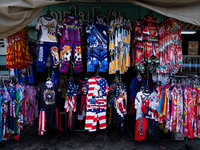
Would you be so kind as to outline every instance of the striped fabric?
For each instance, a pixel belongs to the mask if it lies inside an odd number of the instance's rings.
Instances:
[[[44,133],[46,130],[45,131],[46,122],[46,118],[45,111],[43,110],[41,110],[39,116],[39,124],[38,131],[39,135],[44,135]]]
[[[89,130],[89,132],[92,132],[96,131],[97,121],[98,119],[99,121],[99,125],[100,129],[105,129],[106,127],[106,110],[104,109],[91,109],[87,110],[86,114],[85,129],[85,130]]]
[[[67,110],[65,111],[68,112],[71,110],[73,112],[77,111],[76,110],[76,96],[74,95],[71,97],[67,96],[65,102],[65,106],[63,107]]]
[[[107,83],[106,79],[105,79],[101,77],[93,77],[88,80],[86,89],[87,91],[87,108],[85,125],[85,129],[90,131],[91,132],[96,131],[97,120],[99,120],[99,125],[100,129],[105,129],[106,127],[106,116],[107,100],[107,96],[109,88]]]

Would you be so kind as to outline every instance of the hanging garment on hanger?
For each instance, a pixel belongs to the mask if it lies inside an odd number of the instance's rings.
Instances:
[[[134,50],[133,54],[135,51],[135,61],[132,63],[135,63],[135,67],[136,67],[138,72],[144,73],[145,71],[145,67],[144,52],[143,41],[142,43],[143,37],[142,24],[142,20],[139,20],[139,19],[135,21],[132,26],[133,30],[132,31],[132,45]],[[134,66],[133,64],[132,66]]]
[[[36,96],[37,90],[35,86],[26,85],[28,86],[25,87],[27,96],[26,99],[26,124],[28,124],[33,125],[34,123],[34,119],[38,118],[38,101],[36,100]]]
[[[25,67],[30,65],[29,49],[28,42],[28,27],[25,27],[18,32],[14,34],[9,36],[6,38],[7,42],[6,60],[6,68],[10,68],[14,69],[15,67],[19,67],[17,68],[21,69]]]
[[[145,62],[150,69],[151,70],[153,70],[155,66],[159,64],[159,58],[158,41],[158,23],[155,17],[151,15],[146,15],[143,20],[143,40],[144,52],[144,56]]]
[[[74,128],[75,124],[74,125],[75,113],[73,112],[76,112],[77,100],[76,101],[77,95],[77,91],[76,86],[72,77],[70,77],[68,81],[67,90],[65,101],[65,103],[64,107],[66,110],[66,119],[65,128],[68,129],[69,126],[71,132],[71,129],[73,132]],[[67,130],[65,131],[67,132]]]
[[[66,109],[66,112],[72,111],[75,112],[76,110],[76,101],[77,91],[76,86],[72,78],[71,77],[68,81],[67,91],[66,96],[65,104],[64,108]]]
[[[145,139],[145,135],[147,127],[147,123],[146,119],[153,119],[157,121],[157,111],[156,111],[158,107],[158,99],[156,91],[149,94],[150,93],[145,93],[141,91],[137,93],[135,101],[136,116],[135,133],[135,140],[140,140],[138,141]],[[139,126],[141,126],[142,129],[141,130]]]
[[[8,114],[9,118],[9,125],[8,129],[9,129],[11,134],[13,134],[15,130],[15,119],[16,115],[15,111],[16,101],[16,88],[13,86],[12,86],[8,88],[9,94],[11,98],[11,102],[10,100],[9,104],[10,102],[9,107],[9,116]]]
[[[108,29],[107,20],[96,16],[94,17],[88,21],[88,24],[86,28],[86,33],[88,34],[87,43],[88,54],[87,63],[87,72],[94,72],[95,70],[95,65],[99,66],[98,67],[98,71],[101,72],[106,72],[107,68],[108,69],[107,48],[108,41],[107,32]]]
[[[99,121],[99,125],[100,129],[105,129],[106,127],[106,118],[107,100],[107,96],[109,89],[108,85],[107,80],[101,77],[97,78],[95,77],[93,77],[89,79],[87,83],[87,108],[85,125],[85,129],[91,131],[89,132],[96,131],[97,121],[98,119]]]
[[[60,93],[57,85],[55,84],[53,84],[53,86],[49,88],[46,85],[46,83],[42,84],[41,84],[37,92],[37,98],[39,105],[39,121],[38,134],[40,135],[44,135],[44,134],[49,128],[53,130],[59,130],[62,132],[61,126],[59,118],[60,118],[59,110],[60,102]]]
[[[83,116],[80,118],[84,118],[85,117],[86,109],[87,94],[86,88],[87,84],[87,82],[88,78],[87,80],[84,79],[82,80],[77,81],[79,82],[79,88],[77,93],[79,94],[77,95],[80,95],[78,100],[77,105],[79,105],[79,111],[78,115],[79,115]]]
[[[118,114],[121,118],[125,118],[124,117],[127,112],[127,97],[126,88],[124,83],[117,80],[115,80],[111,83],[109,93],[109,107],[114,107]]]
[[[69,69],[70,61],[70,59],[72,59],[74,71],[75,73],[79,73],[83,71],[82,61],[81,44],[81,40],[80,33],[81,35],[82,24],[81,20],[77,17],[66,14],[66,15],[59,25],[59,29],[58,33],[59,33],[61,37],[60,48],[61,46],[60,57],[61,62],[59,68],[60,72],[67,73]]]
[[[199,103],[199,92],[195,85],[177,84],[173,84],[169,86],[164,88],[163,90],[159,90],[159,91],[158,95],[163,95],[165,96],[157,96],[160,97],[165,97],[163,101],[162,105],[158,106],[161,108],[159,113],[157,114],[159,115],[158,122],[166,124],[165,128],[171,131],[182,133],[186,136],[192,139],[198,137],[199,133],[199,119],[198,112],[199,112],[197,103]],[[163,85],[159,86],[162,87]]]
[[[44,71],[46,67],[46,65],[48,53],[49,52],[53,69],[57,68],[59,64],[58,44],[57,35],[58,25],[57,20],[51,17],[49,17],[41,16],[38,21],[36,26],[36,30],[38,35],[38,46],[37,65],[37,71]]]
[[[157,73],[169,73],[169,72],[173,73],[177,73],[182,65],[182,45],[181,28],[182,30],[181,24],[178,20],[174,19],[169,19],[167,20],[166,20],[161,23],[160,22],[159,33],[159,41],[160,63],[158,67],[157,68]]]
[[[130,31],[131,29],[130,20],[126,19],[121,16],[111,21],[108,33],[109,33],[109,45],[110,57],[109,70],[109,74],[113,74],[117,72],[118,71],[120,71],[120,74],[123,74],[128,71],[128,67],[130,67],[130,43],[131,35]]]
[[[134,107],[135,102],[135,98],[137,94],[137,92],[138,92],[145,88],[146,87],[146,83],[143,77],[142,78],[138,78],[137,76],[135,77],[131,80],[131,81],[129,89],[130,93],[130,105],[131,103],[130,109],[130,113],[132,116],[135,109],[135,105]]]
[[[117,112],[120,116],[121,118],[125,118],[124,117],[127,112],[127,96],[125,84],[121,82],[118,82],[117,86],[115,90],[115,101],[114,106]]]
[[[124,131],[124,118],[127,112],[127,96],[125,84],[120,81],[117,86],[116,89],[115,94],[115,98],[114,107],[116,111],[120,118],[120,135],[122,138]]]

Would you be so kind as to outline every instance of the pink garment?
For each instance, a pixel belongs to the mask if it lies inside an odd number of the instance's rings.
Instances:
[[[26,100],[26,121],[27,119],[26,123],[29,124],[33,125],[35,117],[36,118],[38,118],[38,103],[35,97],[36,95],[36,87],[34,86],[28,86],[30,85],[26,86],[26,91],[27,95]]]

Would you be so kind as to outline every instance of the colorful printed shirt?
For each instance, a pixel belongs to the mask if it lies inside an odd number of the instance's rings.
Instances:
[[[48,42],[57,42],[57,27],[58,25],[57,20],[51,17],[41,16],[38,21],[36,27],[37,32],[39,33],[38,35],[39,41]]]
[[[42,108],[43,110],[51,108],[58,108],[60,100],[60,95],[58,87],[56,84],[53,84],[53,86],[49,88],[45,85],[47,84],[45,83],[39,86],[41,87],[38,88],[37,95],[37,99],[39,103],[39,107],[41,111]]]
[[[138,92],[136,96],[135,102],[136,116],[136,120],[142,117],[153,119],[154,119],[158,120],[157,119],[156,111],[158,107],[159,102],[158,104],[158,100],[157,93],[155,92],[150,93],[152,94],[148,94],[148,95],[143,92]]]
[[[89,21],[86,29],[86,33],[88,33],[89,37],[88,35],[87,46],[88,50],[107,50],[107,45],[108,41],[107,32],[108,28],[107,21],[106,19],[100,18],[96,16],[94,17]]]
[[[59,34],[61,35],[61,43],[65,41],[81,41],[80,34],[82,27],[82,23],[80,19],[78,17],[74,16],[69,16],[67,13],[65,17],[62,21],[61,24],[58,25],[59,28],[58,33]],[[76,37],[75,39],[72,37]],[[74,36],[71,36],[72,35]]]

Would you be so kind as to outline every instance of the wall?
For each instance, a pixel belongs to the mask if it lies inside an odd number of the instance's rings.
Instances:
[[[147,14],[151,13],[157,18],[159,22],[162,20],[162,15],[159,14],[155,12],[152,12],[147,9],[134,5],[130,3],[105,3],[97,5],[92,3],[67,3],[69,4],[64,4],[50,5],[49,8],[50,11],[52,16],[58,20],[59,23],[65,15],[67,13],[71,13],[69,12],[74,11],[74,14],[80,18],[85,25],[86,25],[88,20],[92,17],[99,12],[103,13],[104,17],[108,18],[108,22],[109,22],[119,15],[119,11],[121,16],[126,16],[126,18],[130,19],[131,23],[135,20],[139,18],[139,16],[142,18]],[[47,7],[44,7],[44,8],[40,13],[29,25],[30,29],[29,34],[31,38],[35,39],[37,38],[35,34],[35,27],[40,16],[45,15],[48,9],[48,5]]]
[[[9,74],[9,69],[6,69],[6,65],[5,67],[6,63],[6,40],[4,39],[0,39],[0,74]]]

